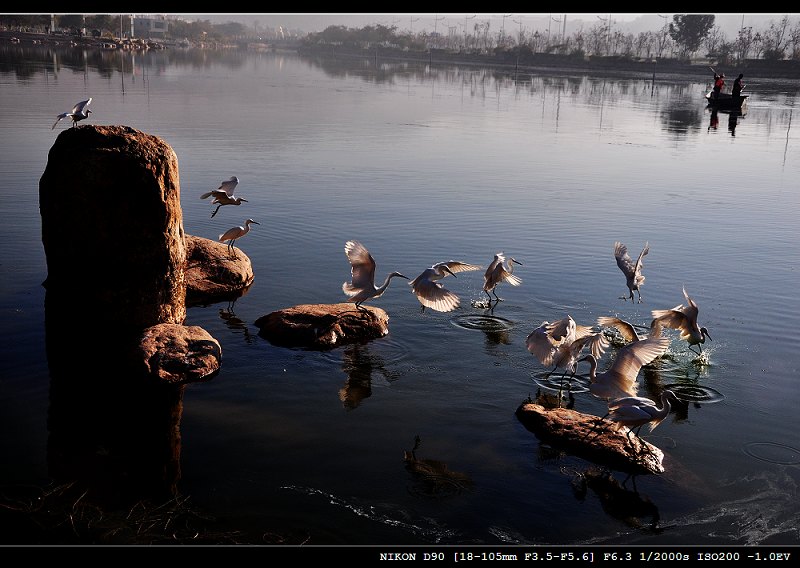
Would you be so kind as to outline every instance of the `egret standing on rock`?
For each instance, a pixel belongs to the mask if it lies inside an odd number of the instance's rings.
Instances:
[[[670,401],[678,403],[682,401],[670,390],[663,390],[660,397],[661,409],[657,406],[654,400],[644,397],[624,397],[610,401],[608,405],[609,409],[608,418],[619,425],[628,427],[627,437],[632,446],[630,435],[633,428],[637,428],[636,435],[638,439],[642,425],[648,424],[651,432],[667,417],[671,409]]]
[[[230,254],[231,252],[235,258],[236,256],[234,242],[238,239],[247,234],[250,230],[250,224],[261,224],[252,219],[247,219],[244,226],[239,226],[229,229],[218,237],[220,242],[228,241],[228,248]]]
[[[247,200],[239,197],[234,196],[234,191],[240,180],[236,176],[232,176],[230,179],[222,182],[218,189],[207,192],[201,195],[201,199],[205,199],[211,196],[214,197],[212,204],[219,204],[211,215],[212,219],[216,215],[220,207],[224,205],[239,205],[243,202],[247,202]]]
[[[409,278],[398,272],[391,272],[380,287],[375,287],[375,271],[376,265],[375,261],[367,249],[358,241],[351,240],[346,242],[344,250],[351,265],[351,282],[345,282],[342,286],[343,292],[350,297],[348,302],[354,302],[357,308],[361,309],[361,304],[368,299],[380,297],[384,293],[393,277]]]
[[[492,300],[491,296],[488,292],[492,292],[499,303],[502,299],[497,296],[495,289],[497,285],[504,281],[514,286],[518,286],[522,283],[521,279],[513,275],[513,263],[521,265],[523,264],[510,256],[506,263],[506,258],[503,252],[498,252],[494,257],[493,261],[488,267],[485,273],[483,290],[489,298],[490,306]]]
[[[427,307],[442,312],[448,312],[457,308],[460,304],[460,299],[456,294],[446,289],[437,281],[449,275],[456,277],[455,273],[467,271],[480,270],[480,266],[452,260],[438,263],[423,271],[422,273],[409,283],[413,292],[422,305],[423,310]]]
[[[589,361],[591,366],[589,375],[590,379],[589,391],[595,396],[602,399],[610,399],[636,395],[636,382],[637,376],[643,365],[648,364],[665,353],[671,341],[666,337],[656,337],[634,341],[619,349],[613,363],[610,368],[603,372],[597,373],[597,359],[592,353],[579,359],[579,361]]]
[[[626,300],[629,297],[633,302],[634,298],[634,291],[638,292],[638,303],[642,302],[640,287],[645,282],[645,278],[641,271],[643,267],[642,260],[649,252],[649,243],[646,243],[635,263],[628,254],[627,246],[619,242],[615,242],[614,249],[614,255],[618,266],[622,271],[626,278],[626,283],[629,290],[629,296],[623,296],[619,297]]]
[[[684,287],[683,292],[687,305],[682,304],[668,310],[653,310],[652,315],[654,319],[651,326],[656,328],[663,326],[681,331],[680,338],[688,342],[690,350],[698,355],[702,354],[702,345],[706,339],[712,340],[705,327],[700,327],[697,322],[698,311],[698,306],[688,295]],[[699,347],[699,352],[692,349],[693,344]]]
[[[88,118],[89,113],[93,112],[87,108],[93,99],[91,97],[86,100],[80,102],[75,105],[70,112],[61,113],[57,117],[57,119],[50,130],[54,129],[58,122],[65,118],[70,117],[72,120],[72,127],[76,126],[79,121]]]

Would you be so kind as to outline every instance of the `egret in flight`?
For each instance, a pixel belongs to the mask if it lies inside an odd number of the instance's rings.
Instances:
[[[642,260],[649,252],[649,243],[646,243],[643,249],[634,263],[628,253],[627,246],[619,242],[615,242],[614,247],[614,255],[618,266],[622,271],[626,278],[626,283],[629,290],[629,296],[622,296],[621,298],[627,300],[628,297],[633,301],[634,299],[634,291],[638,292],[638,303],[642,302],[640,287],[645,282],[645,278],[642,272],[643,265]]]
[[[222,242],[228,241],[228,248],[230,254],[231,252],[235,258],[236,256],[234,242],[245,235],[250,231],[250,224],[261,224],[252,219],[247,219],[244,226],[238,226],[229,229],[219,236],[219,241]]]
[[[201,195],[201,199],[205,199],[209,197],[213,196],[212,204],[218,204],[217,207],[211,215],[212,219],[216,215],[220,207],[224,205],[239,205],[243,202],[248,202],[243,198],[234,196],[234,191],[240,180],[236,176],[232,176],[230,179],[222,182],[218,189],[207,192]]]
[[[588,361],[591,365],[589,374],[590,380],[589,390],[595,396],[602,399],[607,399],[635,396],[637,388],[636,380],[641,368],[663,354],[669,346],[670,340],[666,337],[654,337],[631,342],[619,349],[613,363],[606,371],[597,374],[597,359],[592,353],[582,357],[578,361]]]
[[[393,277],[409,278],[398,272],[393,272],[389,274],[383,284],[379,287],[375,287],[375,271],[376,265],[375,261],[367,249],[358,241],[351,240],[346,242],[344,249],[351,266],[351,282],[345,282],[342,286],[343,292],[349,296],[349,302],[354,302],[357,308],[361,309],[361,304],[368,299],[380,297],[384,293]]]
[[[498,252],[489,266],[488,266],[484,276],[484,283],[483,290],[489,298],[490,305],[492,300],[490,293],[494,294],[497,301],[503,300],[497,296],[495,289],[502,282],[507,282],[514,286],[519,286],[522,282],[520,278],[513,275],[513,263],[521,265],[523,264],[510,256],[507,261],[503,252]]]
[[[72,127],[76,126],[79,121],[88,118],[88,114],[94,112],[87,108],[93,99],[91,97],[86,100],[80,102],[75,105],[70,112],[65,112],[58,115],[57,119],[50,130],[54,129],[58,122],[65,118],[70,117],[72,120]]]
[[[423,310],[427,307],[442,312],[448,312],[457,308],[460,304],[460,299],[456,294],[442,286],[438,281],[449,275],[456,277],[455,273],[467,271],[481,270],[480,266],[452,260],[445,262],[440,262],[426,269],[413,280],[409,282],[413,292],[421,304]]]
[[[680,338],[687,341],[692,352],[698,355],[702,354],[702,345],[706,339],[713,340],[708,333],[707,328],[699,326],[697,322],[698,311],[698,306],[688,295],[684,287],[683,292],[687,305],[682,304],[668,310],[653,310],[652,315],[654,319],[651,327],[656,327],[663,326],[681,331],[680,332]],[[699,349],[699,353],[692,348],[693,345],[697,345]]]

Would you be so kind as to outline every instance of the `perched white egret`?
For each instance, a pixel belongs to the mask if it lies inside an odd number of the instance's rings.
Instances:
[[[418,276],[409,283],[413,292],[422,305],[423,310],[427,307],[442,312],[448,312],[457,308],[460,304],[460,298],[453,292],[444,288],[438,281],[450,274],[455,278],[455,273],[467,271],[481,270],[480,266],[452,260],[445,262],[440,262],[426,269]]]
[[[595,358],[599,358],[604,352],[609,343],[602,333],[594,332],[590,326],[578,325],[570,315],[553,323],[545,321],[530,333],[526,339],[526,347],[544,366],[554,365],[553,369],[548,373],[547,378],[560,367],[564,369],[561,379],[559,395],[563,389],[563,380],[567,372],[571,372],[570,379],[576,373],[578,357],[584,348],[588,348]]]
[[[245,235],[250,231],[250,224],[261,224],[252,219],[247,219],[244,226],[239,226],[231,228],[219,236],[219,241],[221,242],[228,241],[228,250],[236,257],[234,242]]]
[[[375,261],[367,249],[358,241],[351,240],[346,242],[344,249],[351,266],[351,282],[345,282],[342,286],[343,292],[350,297],[348,301],[355,303],[356,307],[360,308],[362,303],[368,299],[380,297],[384,293],[393,277],[409,278],[398,272],[391,272],[380,287],[375,287],[375,271],[376,265]]]
[[[487,268],[484,277],[484,282],[483,291],[488,295],[490,304],[492,300],[489,291],[493,293],[497,301],[503,300],[497,296],[495,289],[497,285],[505,281],[514,286],[518,286],[523,282],[520,278],[513,275],[513,263],[521,265],[523,264],[510,256],[507,261],[503,252],[498,252],[491,263]]]
[[[589,392],[600,399],[610,399],[636,395],[636,380],[641,368],[663,354],[669,346],[670,340],[666,337],[652,337],[631,342],[619,349],[613,363],[606,371],[597,374],[597,358],[592,353],[582,357],[578,361],[589,361],[591,366],[589,374],[590,380]]]
[[[88,114],[94,112],[87,108],[93,99],[91,97],[86,100],[80,102],[75,105],[70,112],[65,112],[58,115],[57,119],[50,130],[54,129],[58,122],[65,118],[70,117],[72,120],[72,127],[76,126],[79,121],[88,118]]]
[[[201,195],[201,199],[205,199],[209,197],[213,196],[212,204],[217,204],[217,207],[211,215],[212,219],[216,215],[220,207],[224,205],[239,205],[243,202],[247,202],[248,200],[234,195],[234,191],[239,182],[239,178],[233,175],[230,179],[222,182],[218,189],[207,192]]]
[[[712,340],[706,327],[700,327],[697,322],[698,311],[698,306],[688,295],[683,286],[683,292],[687,305],[682,304],[668,310],[653,310],[652,315],[654,319],[650,327],[658,329],[663,326],[681,331],[680,332],[680,338],[687,341],[690,350],[698,355],[702,354],[702,345],[706,339]],[[693,345],[697,345],[699,349],[699,353],[692,348]]]
[[[636,434],[638,438],[642,426],[648,424],[650,433],[667,417],[671,409],[671,401],[679,404],[680,400],[671,390],[663,390],[660,396],[661,407],[659,408],[656,402],[646,397],[625,397],[613,400],[608,403],[609,412],[606,416],[620,426],[625,426],[629,430],[626,434],[629,440],[633,428],[637,428]]]
[[[627,300],[628,297],[633,301],[634,299],[634,291],[638,292],[638,303],[642,302],[641,292],[640,288],[646,280],[641,271],[643,267],[642,260],[649,252],[649,243],[646,243],[635,263],[628,254],[627,246],[619,242],[615,242],[614,247],[614,255],[618,266],[622,271],[626,278],[626,283],[629,290],[629,296],[622,296],[621,298]]]

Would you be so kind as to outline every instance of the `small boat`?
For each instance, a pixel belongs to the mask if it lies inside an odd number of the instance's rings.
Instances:
[[[749,95],[740,95],[734,98],[730,93],[719,93],[716,99],[713,95],[713,91],[708,91],[704,96],[709,106],[714,107],[720,110],[740,110],[745,106]]]

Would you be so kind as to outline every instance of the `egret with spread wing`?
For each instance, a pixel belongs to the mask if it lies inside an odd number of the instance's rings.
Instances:
[[[492,300],[490,293],[494,294],[497,301],[503,300],[497,296],[495,289],[502,282],[507,282],[514,286],[519,286],[522,281],[519,277],[513,275],[513,263],[521,265],[523,264],[510,256],[507,261],[503,252],[498,252],[489,266],[488,266],[484,276],[484,283],[483,290],[489,298],[490,305]]]
[[[219,241],[222,242],[228,241],[228,247],[229,253],[232,253],[234,257],[236,256],[234,242],[245,235],[250,231],[250,224],[261,224],[252,219],[247,219],[244,226],[239,226],[229,229],[219,236]]]
[[[94,112],[87,108],[92,101],[91,97],[86,100],[80,102],[75,105],[70,112],[65,112],[58,115],[57,119],[51,128],[51,130],[63,119],[68,117],[72,119],[72,127],[76,126],[79,121],[88,118],[88,114]]]
[[[571,371],[571,377],[576,373],[578,357],[584,348],[588,348],[595,358],[599,358],[604,352],[609,343],[602,333],[594,332],[591,327],[579,325],[569,316],[552,323],[546,321],[530,333],[526,339],[526,347],[544,366],[554,365],[553,369],[547,374],[548,377],[559,368],[564,368],[559,393],[559,397],[563,387],[563,379],[566,375],[567,371]]]
[[[687,305],[682,304],[668,310],[653,310],[652,315],[654,319],[651,327],[656,327],[663,326],[681,331],[680,332],[680,338],[687,341],[690,350],[698,355],[702,354],[702,345],[706,339],[712,339],[708,333],[707,328],[698,326],[697,319],[699,310],[697,304],[688,295],[684,287],[683,292]],[[699,353],[692,348],[693,345],[697,345],[699,349]]]
[[[239,182],[239,178],[233,175],[230,179],[222,182],[218,189],[207,192],[201,195],[201,199],[205,199],[209,197],[213,196],[212,204],[217,204],[217,207],[211,215],[212,219],[216,215],[220,207],[224,205],[239,205],[243,202],[248,202],[243,198],[235,196],[234,191]]]
[[[349,302],[354,302],[357,308],[361,309],[361,304],[368,299],[380,297],[384,293],[393,277],[409,278],[398,272],[391,272],[380,287],[375,287],[375,273],[376,263],[369,251],[358,241],[351,240],[346,242],[344,250],[351,265],[351,282],[345,282],[342,286],[343,292],[349,296]]]
[[[456,273],[467,271],[481,270],[480,266],[452,260],[445,262],[440,262],[426,269],[409,284],[417,298],[422,305],[422,311],[427,307],[442,312],[449,312],[460,306],[460,299],[455,293],[445,288],[438,281],[449,275],[456,277]]]
[[[614,249],[614,255],[618,266],[622,271],[626,278],[626,284],[629,290],[629,296],[620,296],[626,300],[630,298],[633,302],[634,298],[634,291],[638,292],[638,303],[642,302],[640,287],[645,282],[645,278],[642,272],[643,265],[642,260],[649,252],[649,243],[646,243],[635,263],[628,254],[627,246],[619,242],[615,242]]]
[[[597,373],[597,358],[593,354],[589,354],[579,359],[579,361],[590,361],[590,383],[589,390],[595,396],[602,399],[618,398],[636,395],[636,380],[639,372],[643,366],[650,363],[666,351],[670,343],[669,337],[654,337],[631,342],[619,349],[611,366],[605,372]]]

